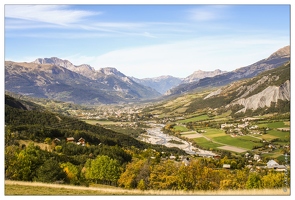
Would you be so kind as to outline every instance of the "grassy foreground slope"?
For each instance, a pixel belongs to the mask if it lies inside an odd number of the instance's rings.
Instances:
[[[290,188],[282,189],[284,188],[278,189],[244,190],[226,190],[204,191],[192,191],[170,190],[139,190],[135,189],[131,190],[124,189],[108,186],[99,186],[89,187],[75,186],[54,184],[50,184],[35,182],[8,181],[7,181],[5,181],[5,195],[211,195],[260,195],[264,195],[266,196],[271,195],[290,196]]]

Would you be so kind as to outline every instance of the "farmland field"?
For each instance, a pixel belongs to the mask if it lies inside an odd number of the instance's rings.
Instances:
[[[184,126],[181,126],[177,125],[175,127],[174,125],[174,130],[176,131],[185,132],[189,130]]]
[[[193,122],[205,120],[209,119],[208,115],[202,115],[198,116],[195,117],[191,118],[190,118],[183,120],[177,121],[177,123],[184,123]]]
[[[285,127],[289,127],[284,121],[281,121],[277,122],[272,122],[260,124],[257,125],[261,128],[264,127],[272,128],[273,129]]]
[[[202,137],[198,138],[194,138],[194,141],[201,147],[210,148],[217,149],[217,147],[224,146],[216,143],[214,143],[210,141],[209,141],[206,139]]]
[[[250,150],[255,146],[262,146],[262,143],[255,143],[249,140],[243,140],[243,136],[234,137],[234,138],[228,135],[223,136],[215,137],[213,140],[217,142],[223,143],[232,146],[234,146],[247,149]]]
[[[222,136],[226,136],[225,132],[223,130],[211,128],[206,128],[208,129],[203,129],[207,132],[203,133],[203,135],[211,139],[215,138],[216,137]]]

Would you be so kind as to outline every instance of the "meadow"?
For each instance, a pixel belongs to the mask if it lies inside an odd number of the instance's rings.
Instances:
[[[286,188],[286,191],[282,188],[278,189],[268,189],[254,190],[256,189],[248,190],[225,190],[203,191],[193,191],[171,190],[142,190],[134,189],[130,190],[114,187],[109,186],[97,185],[88,187],[53,184],[49,184],[45,183],[33,182],[11,181],[7,180],[5,182],[5,195],[9,196],[20,195],[65,195],[86,196],[107,195],[105,196],[114,195],[147,195],[145,196],[154,195],[172,195],[179,196],[181,195],[186,196],[193,195],[198,196],[203,195],[203,196],[226,195],[232,195],[236,196],[241,195],[252,195],[256,196],[259,195],[263,195],[267,196],[271,195],[290,196],[290,188]]]

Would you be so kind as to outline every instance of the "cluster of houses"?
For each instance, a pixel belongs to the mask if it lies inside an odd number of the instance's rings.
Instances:
[[[66,138],[67,143],[68,142],[75,143],[78,145],[85,146],[85,142],[86,143],[84,138],[80,137],[82,138],[78,139],[78,141],[76,142],[74,137],[70,137]]]
[[[242,124],[230,124],[224,123],[226,124],[221,124],[221,129],[226,130],[224,129],[228,129],[229,133],[232,133],[238,135],[244,135],[241,130],[247,128],[252,131],[250,132],[253,134],[260,134],[260,132],[258,131],[253,131],[258,129],[258,126],[256,125],[250,125],[248,121],[246,121]]]

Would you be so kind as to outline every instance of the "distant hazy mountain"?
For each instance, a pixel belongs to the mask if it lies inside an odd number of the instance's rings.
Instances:
[[[137,83],[114,68],[105,68],[97,70],[97,71],[88,65],[74,66],[70,61],[53,58],[38,59],[31,63],[18,63],[10,61],[5,61],[5,90],[18,93],[26,94],[37,97],[50,98],[63,101],[67,101],[82,104],[105,103],[114,103],[136,101],[143,99],[150,99],[160,96],[160,93],[150,88]]]
[[[213,71],[204,71],[200,70],[196,71],[191,75],[187,77],[181,82],[182,84],[187,83],[191,83],[207,77],[213,77],[220,74],[226,73],[226,71],[222,71],[218,69],[217,69]]]
[[[133,77],[131,77],[134,81],[143,85],[150,87],[163,94],[168,90],[178,85],[182,82],[182,80],[184,79],[171,76],[167,75],[169,76],[162,76],[154,78],[148,78],[140,79]]]
[[[290,60],[290,46],[287,46],[280,49],[272,54],[267,58],[259,61],[251,65],[245,67],[239,68],[233,71],[220,74],[213,77],[207,77],[195,82],[181,84],[176,87],[171,89],[164,94],[167,95],[177,95],[179,94],[193,91],[199,88],[213,87],[225,85],[237,80],[254,77],[260,73],[280,66]]]

